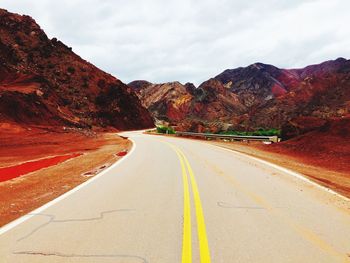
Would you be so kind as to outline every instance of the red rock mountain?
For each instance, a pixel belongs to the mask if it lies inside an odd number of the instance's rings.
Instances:
[[[169,84],[151,84],[139,85],[137,89],[133,83],[128,84],[137,91],[144,104],[156,118],[166,120],[182,129],[196,131],[205,129],[213,131],[224,130],[228,128],[239,130],[253,130],[259,128],[281,128],[289,125],[289,132],[299,118],[308,117],[319,120],[312,123],[320,123],[325,120],[347,116],[350,112],[350,61],[342,58],[333,61],[329,61],[301,69],[280,69],[274,66],[258,63],[245,67],[227,70],[202,84],[196,89],[191,84],[182,85],[178,83],[170,89]],[[302,129],[294,128],[300,133]]]
[[[230,114],[242,114],[246,108],[239,102],[238,97],[233,93],[229,91],[218,80],[210,79],[197,88],[188,82],[185,86],[178,82],[173,82],[161,84],[142,83],[145,85],[140,85],[138,81],[127,84],[136,91],[142,101],[144,106],[150,111],[157,120],[169,122],[174,125],[178,126],[178,129],[185,130],[189,129],[189,126],[194,126],[199,125],[206,126],[201,122],[224,122]]]
[[[63,126],[90,127],[94,126],[103,127],[111,126],[121,130],[152,127],[153,121],[147,110],[141,104],[138,98],[130,88],[114,77],[102,71],[78,56],[68,47],[60,41],[54,38],[50,40],[36,22],[29,16],[10,13],[0,8],[0,122],[13,122],[28,125],[56,125]]]
[[[289,121],[300,116],[308,116],[321,119],[326,119],[334,117],[343,117],[349,114],[350,110],[350,61],[342,58],[333,61],[329,61],[316,65],[309,66],[302,69],[293,69],[291,70],[279,69],[273,66],[258,63],[245,68],[240,68],[233,70],[227,70],[215,77],[223,83],[226,87],[239,96],[242,103],[248,107],[249,121],[247,124],[250,127],[274,127],[279,128],[284,125]]]

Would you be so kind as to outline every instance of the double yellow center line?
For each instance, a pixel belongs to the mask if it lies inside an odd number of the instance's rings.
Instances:
[[[205,223],[202,206],[199,193],[198,188],[193,171],[188,160],[183,152],[173,144],[167,143],[176,153],[180,161],[182,172],[183,183],[184,191],[184,211],[183,234],[182,259],[182,263],[192,263],[192,255],[191,214],[190,191],[189,180],[192,187],[193,199],[194,202],[197,226],[198,239],[199,243],[200,261],[202,263],[209,263],[211,262]]]

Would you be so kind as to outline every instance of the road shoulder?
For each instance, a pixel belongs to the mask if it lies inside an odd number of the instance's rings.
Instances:
[[[59,164],[46,168],[0,183],[0,227],[30,212],[69,191],[107,168],[121,158],[117,153],[127,151],[131,148],[132,143],[128,140],[111,133],[100,133],[92,137],[82,136],[74,134],[70,137],[65,134],[67,140],[63,140],[60,136],[60,142],[56,144],[52,147],[49,142],[43,142],[38,149],[38,154],[33,153],[30,157],[34,158],[44,153],[47,155],[76,153],[77,152],[82,153],[82,155]],[[20,148],[16,147],[16,151],[9,151],[6,156],[2,155],[0,158],[11,160],[11,164],[22,160],[22,156],[18,154]],[[53,135],[51,142],[55,142],[55,135]],[[74,144],[74,147],[70,146],[67,144]],[[30,146],[35,148],[35,143]],[[47,148],[42,146],[46,143]]]

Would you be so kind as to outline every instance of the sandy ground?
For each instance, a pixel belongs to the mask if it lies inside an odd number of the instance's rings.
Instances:
[[[56,132],[40,129],[33,129],[31,130],[23,130],[13,133],[0,132],[0,167],[4,167],[18,164],[22,162],[63,154],[82,153],[81,156],[71,159],[57,165],[46,168],[0,183],[0,226],[5,224],[35,209],[75,187],[109,166],[122,157],[116,155],[120,152],[131,148],[131,142],[112,133],[86,134],[79,132]]]
[[[306,153],[297,155],[294,151],[277,151],[275,147],[270,147],[273,145],[264,145],[260,142],[234,142],[210,141],[209,143],[244,153],[270,162],[300,173],[315,181],[320,184],[330,188],[350,198],[350,172],[344,169],[344,166],[333,165],[330,169],[329,161],[324,156],[320,159],[315,155],[311,155]],[[331,159],[331,153],[329,153],[330,157]]]

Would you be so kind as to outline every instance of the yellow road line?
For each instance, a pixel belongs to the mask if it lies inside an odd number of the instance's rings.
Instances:
[[[185,166],[183,159],[181,155],[176,149],[172,147],[175,151],[178,156],[181,165],[183,182],[184,194],[184,212],[183,233],[182,258],[182,263],[191,263],[192,261],[192,251],[191,230],[191,222],[190,201],[190,197],[188,179]]]
[[[210,254],[207,236],[206,232],[206,228],[200,196],[198,188],[193,171],[188,160],[183,152],[179,148],[172,144],[167,142],[163,142],[170,146],[176,153],[180,161],[181,166],[182,170],[184,189],[184,214],[183,237],[182,263],[192,263],[191,238],[191,227],[190,204],[188,178],[187,173],[185,167],[186,166],[189,175],[192,188],[194,204],[195,208],[197,224],[197,229],[199,244],[200,263],[211,263]]]
[[[196,211],[197,227],[198,236],[200,251],[200,262],[203,263],[209,263],[211,262],[210,258],[210,254],[207,236],[206,231],[206,227],[203,212],[202,206],[201,202],[198,188],[193,171],[190,165],[188,160],[184,154],[180,149],[178,149],[179,151],[182,155],[185,161],[189,174],[194,198],[195,210]]]
[[[191,230],[190,207],[189,189],[188,182],[188,177],[186,172],[185,165],[188,171],[193,193],[196,213],[198,235],[200,251],[200,263],[210,263],[210,255],[203,212],[198,188],[193,171],[188,160],[182,151],[174,145],[167,142],[163,142],[170,146],[176,153],[179,158],[181,164],[184,186],[184,225],[183,242],[182,263],[192,263],[191,240]],[[273,214],[281,219],[301,236],[328,254],[336,258],[341,262],[350,262],[348,257],[334,248],[312,231],[298,224],[281,214],[262,198],[249,190],[239,183],[233,178],[228,176],[214,165],[207,163],[209,167],[213,168],[219,175],[224,177],[240,190],[253,200],[255,202],[265,208]]]

